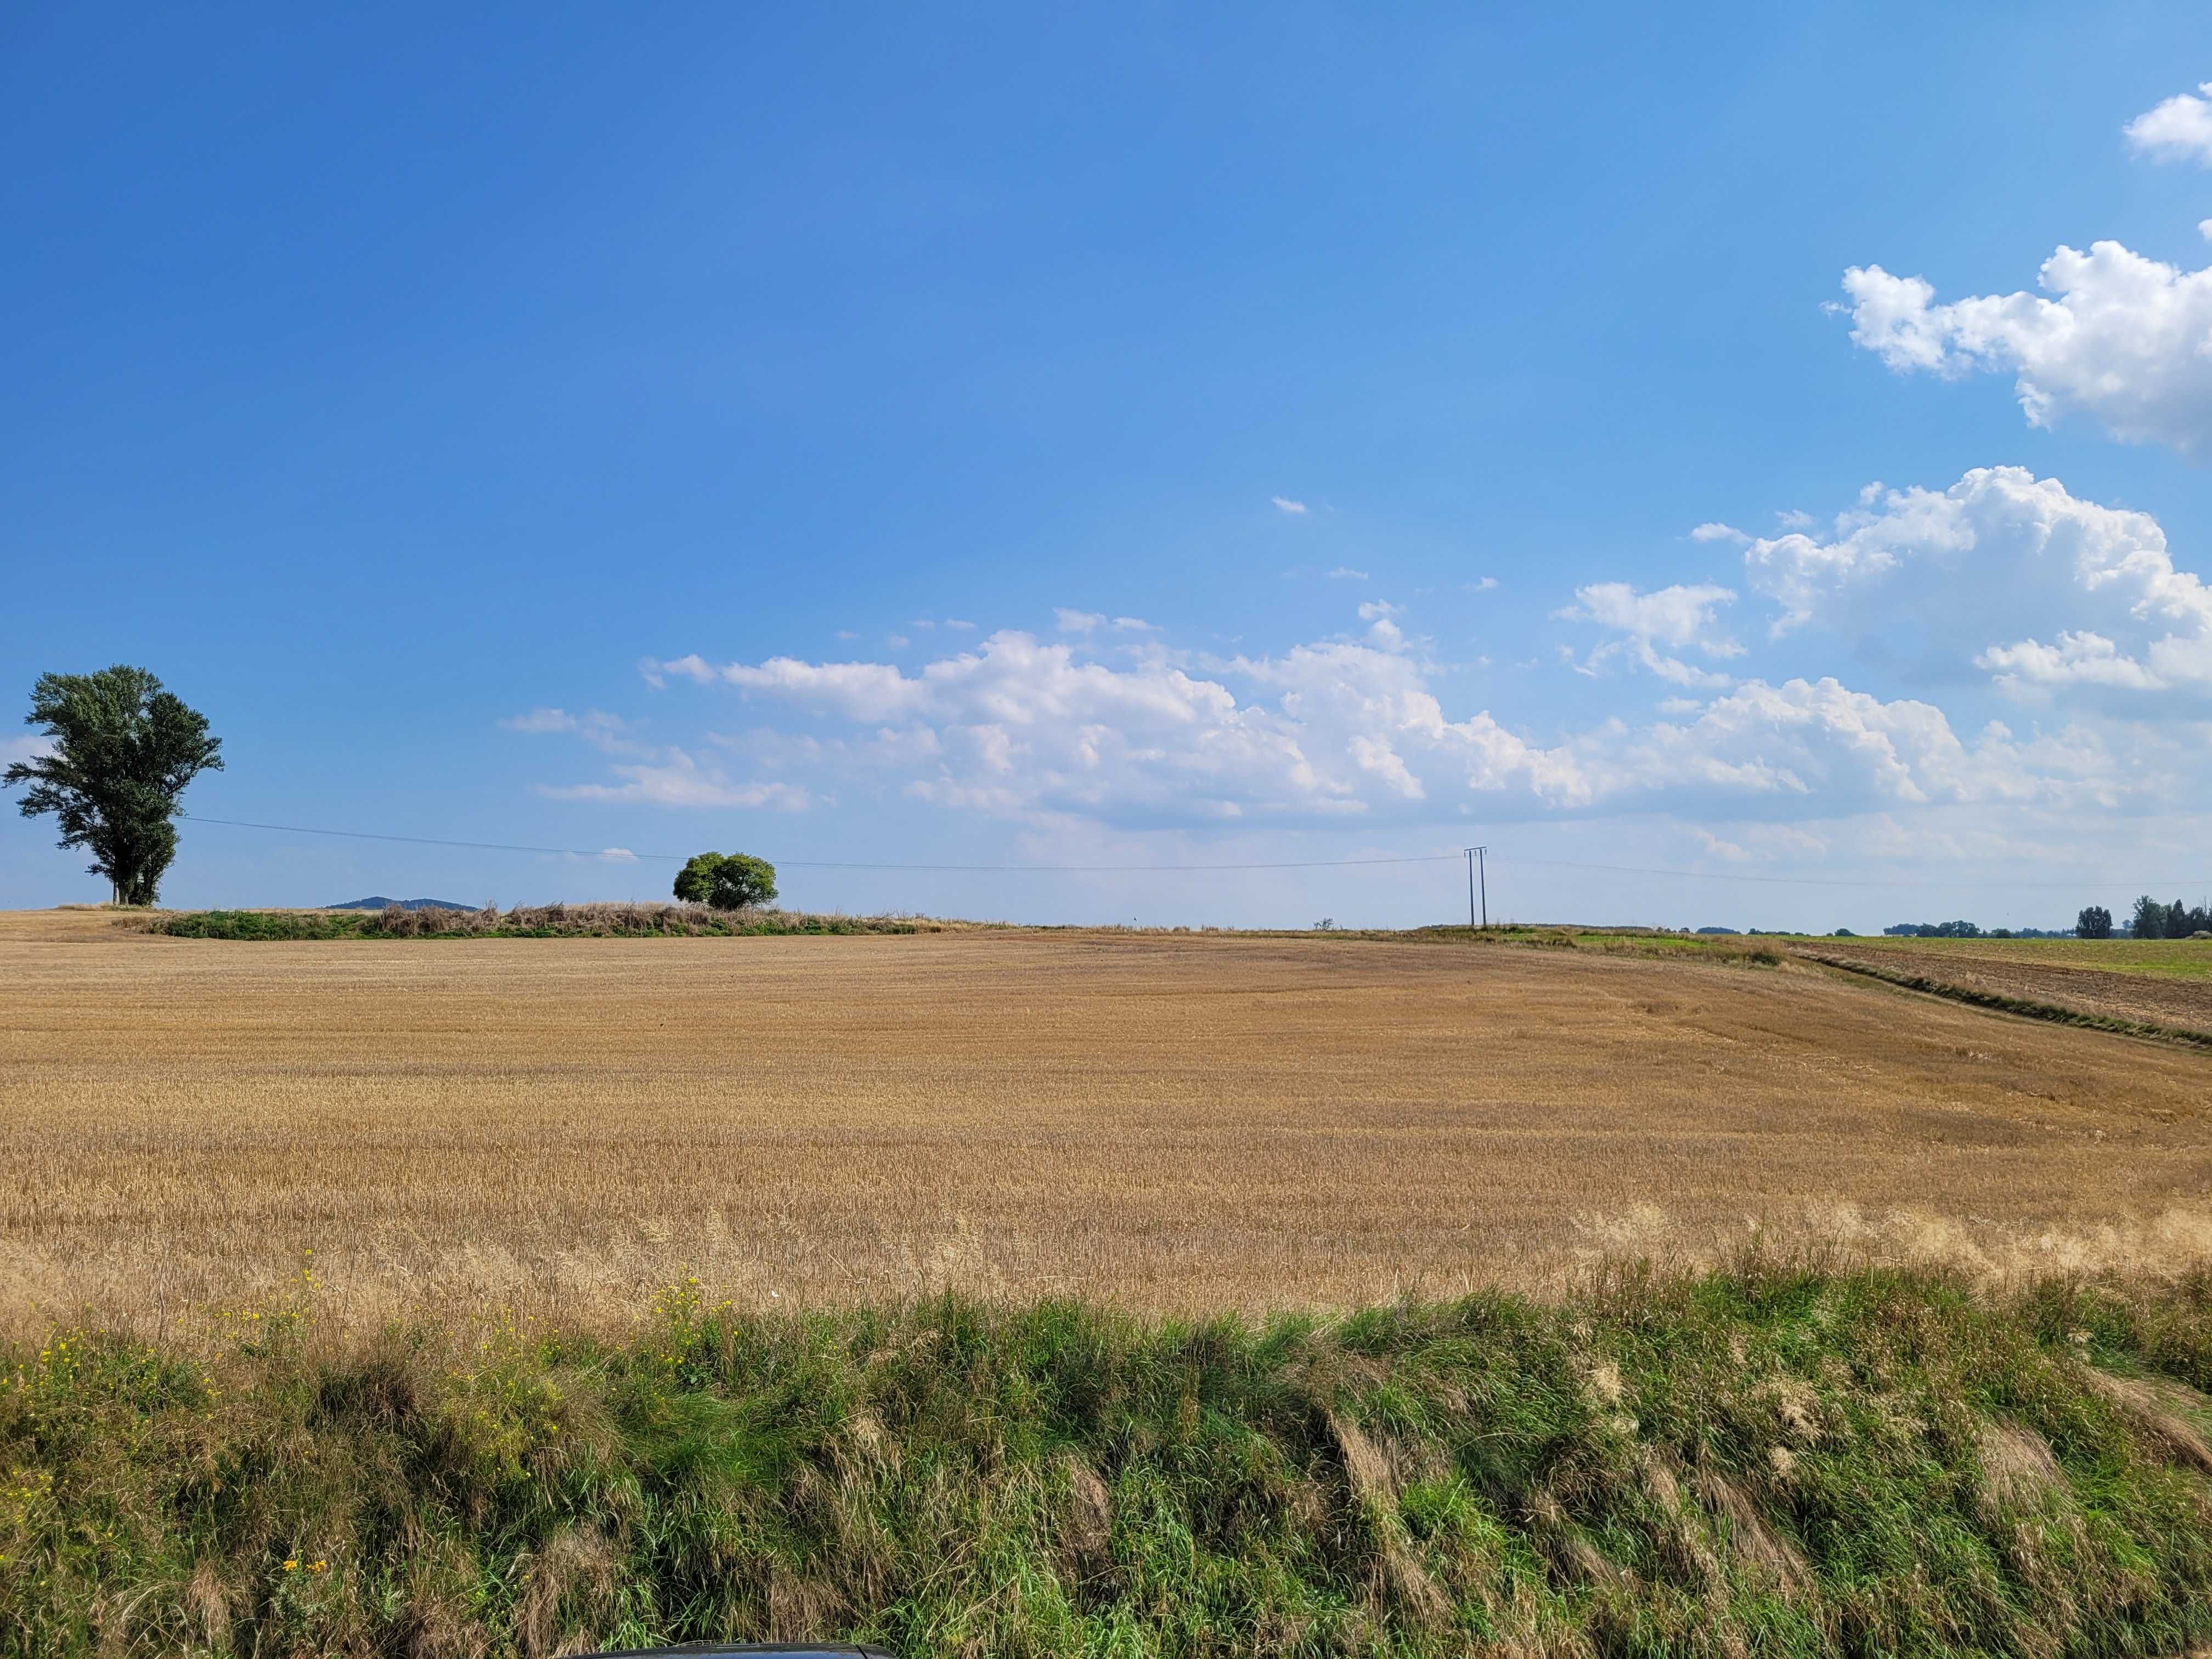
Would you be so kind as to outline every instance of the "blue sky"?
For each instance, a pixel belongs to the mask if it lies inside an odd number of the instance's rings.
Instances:
[[[0,386],[0,689],[123,660],[148,665],[212,718],[230,763],[186,798],[202,817],[640,854],[744,848],[783,862],[789,902],[1049,920],[1206,923],[1413,922],[1453,915],[1463,876],[1448,863],[1176,873],[802,870],[800,863],[1165,866],[1416,858],[1488,842],[1494,910],[1526,918],[1865,928],[1909,917],[2063,926],[2080,902],[2205,890],[2212,434],[2212,23],[2197,7],[1705,8],[1097,9],[398,8],[368,15],[15,8],[0,21],[0,292],[11,321]],[[295,836],[188,824],[169,902],[315,903],[377,891],[512,902],[660,894],[669,866]],[[81,858],[10,812],[0,824],[0,905],[99,897]]]

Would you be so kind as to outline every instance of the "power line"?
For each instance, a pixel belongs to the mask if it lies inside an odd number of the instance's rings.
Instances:
[[[1761,876],[1746,872],[1705,872],[1672,868],[1646,867],[1515,857],[1508,861],[1518,865],[1695,879],[1779,884],[1868,888],[2029,887],[2074,891],[2090,887],[2132,885],[2134,882],[2087,876],[2064,881],[2039,881],[2006,878],[1860,878]],[[2153,878],[2143,884],[2150,886],[2185,887],[2200,878]]]
[[[276,832],[428,846],[599,859],[612,849],[584,850],[422,837],[215,818],[182,812],[179,816],[188,822]],[[683,862],[679,855],[631,853],[627,856],[642,860]]]
[[[1458,860],[1462,852],[1340,860],[1188,865],[1045,865],[903,863],[775,860],[780,867],[838,871],[928,873],[1201,873],[1401,866]],[[1507,863],[1523,866],[1709,881],[1845,888],[1938,889],[1964,887],[2043,888],[2074,891],[2087,888],[2136,885],[2140,879],[2125,881],[2087,876],[2062,881],[1987,878],[1907,878],[1787,877],[1508,856]],[[684,863],[689,855],[612,849],[581,849],[435,838],[179,815],[192,823],[283,833],[415,845],[605,860],[611,852],[626,860]],[[2200,878],[2141,880],[2146,887],[2184,887]]]

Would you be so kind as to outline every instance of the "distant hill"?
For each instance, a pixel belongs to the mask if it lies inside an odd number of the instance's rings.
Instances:
[[[380,910],[394,905],[409,911],[428,910],[474,911],[480,906],[430,898],[417,898],[401,901],[378,896],[323,907],[333,910]]]

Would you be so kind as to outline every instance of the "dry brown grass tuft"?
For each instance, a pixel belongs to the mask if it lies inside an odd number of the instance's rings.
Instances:
[[[1700,1496],[1726,1522],[1728,1544],[1736,1559],[1757,1574],[1764,1577],[1785,1595],[1794,1597],[1802,1594],[1811,1581],[1810,1571],[1795,1547],[1772,1528],[1742,1490],[1717,1472],[1706,1470],[1698,1475],[1696,1485]]]
[[[0,1041],[0,1323],[35,1328],[84,1310],[175,1338],[207,1327],[205,1310],[311,1301],[325,1323],[373,1329],[397,1310],[463,1306],[583,1323],[629,1319],[657,1288],[688,1273],[744,1307],[961,1291],[990,1297],[1080,1294],[1160,1310],[1336,1305],[1499,1284],[1547,1289],[1621,1254],[1686,1267],[1729,1259],[1747,1244],[1832,1246],[1843,1259],[1948,1262],[1984,1275],[2106,1267],[2166,1269],[2212,1253],[2211,1056],[1899,995],[1799,967],[1750,972],[1698,959],[1372,940],[1168,933],[972,932],[906,937],[234,944],[119,933],[111,915],[0,918],[0,972],[10,989]]]
[[[1993,1512],[2035,1508],[2049,1494],[2067,1490],[2067,1480],[2047,1442],[2038,1432],[2016,1424],[1997,1421],[1984,1425],[1978,1444],[1984,1476],[1983,1500]]]
[[[2140,1430],[2176,1461],[2189,1465],[2203,1474],[2212,1474],[2212,1443],[2185,1413],[2203,1413],[2209,1404],[2203,1397],[2167,1379],[2151,1380],[2116,1376],[2085,1364],[2081,1373],[2090,1386],[2119,1408]]]

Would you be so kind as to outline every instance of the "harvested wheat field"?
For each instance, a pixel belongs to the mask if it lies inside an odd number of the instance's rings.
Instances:
[[[652,1288],[690,1274],[741,1305],[787,1305],[957,1288],[991,1297],[1076,1292],[1150,1310],[1341,1304],[1490,1284],[1542,1287],[1609,1254],[1711,1261],[1753,1237],[1989,1271],[2179,1264],[2212,1247],[2212,1054],[1994,1015],[1790,963],[1780,969],[1409,940],[1013,931],[890,937],[236,944],[125,935],[98,915],[10,918],[1,928],[0,1119],[9,1152],[0,1189],[0,1318],[25,1329],[76,1315],[173,1325],[288,1292],[311,1249],[325,1318],[376,1321],[404,1305],[492,1304],[583,1319],[633,1313]]]

